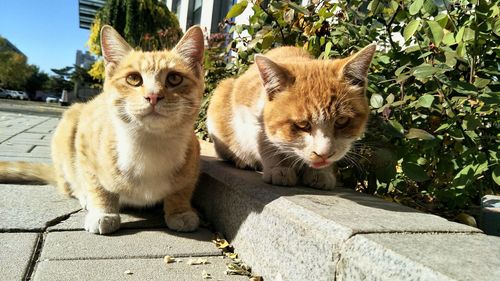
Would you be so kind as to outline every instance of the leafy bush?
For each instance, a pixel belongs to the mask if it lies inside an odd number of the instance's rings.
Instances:
[[[251,3],[253,12],[248,24],[236,25],[230,22],[231,31],[236,33],[230,45],[232,59],[222,65],[225,73],[242,73],[253,60],[253,55],[281,45],[293,45],[302,47],[320,59],[344,57],[372,42],[377,42],[379,50],[372,63],[367,94],[371,104],[372,116],[367,132],[349,157],[340,165],[341,176],[345,184],[362,191],[375,194],[428,211],[442,213],[451,209],[450,216],[477,203],[484,193],[500,193],[499,134],[499,99],[500,49],[498,45],[500,33],[499,1],[448,1],[444,0],[382,1],[316,1],[304,8],[293,1],[241,1],[229,11],[228,18],[236,17]],[[219,76],[212,76],[221,69],[208,64],[208,90],[212,89]]]

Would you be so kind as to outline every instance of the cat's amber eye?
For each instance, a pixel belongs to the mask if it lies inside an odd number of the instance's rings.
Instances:
[[[142,85],[143,81],[141,75],[138,73],[130,73],[126,78],[126,82],[130,85],[136,87],[138,87]]]
[[[180,75],[176,73],[170,73],[169,75],[168,73],[166,80],[167,86],[174,87],[180,85],[183,81],[183,77]]]
[[[349,117],[340,117],[335,120],[335,126],[338,128],[342,128],[346,127],[349,123],[350,119]]]
[[[310,132],[311,130],[311,124],[307,121],[303,121],[299,122],[295,122],[294,124],[294,127],[298,130],[306,132]]]

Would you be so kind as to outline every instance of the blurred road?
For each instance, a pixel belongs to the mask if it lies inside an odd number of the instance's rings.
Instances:
[[[46,116],[59,116],[68,108],[59,105],[59,103],[50,103],[31,101],[22,100],[0,99],[0,111],[6,112],[26,114],[32,114]]]

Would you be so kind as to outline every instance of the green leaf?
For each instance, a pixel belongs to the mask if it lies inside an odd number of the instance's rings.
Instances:
[[[492,177],[495,183],[500,186],[500,165],[496,165],[492,172]]]
[[[404,129],[402,125],[398,122],[394,120],[390,120],[388,121],[394,129],[398,132],[402,134],[404,133]]]
[[[331,51],[331,49],[333,45],[331,41],[330,41],[326,43],[325,48],[324,54],[325,58],[329,58],[329,55]]]
[[[457,35],[455,37],[457,43],[461,43],[463,38],[464,30],[465,32],[465,28],[466,27],[462,26],[457,33]]]
[[[417,101],[418,108],[419,107],[430,108],[434,100],[434,96],[428,94],[424,94],[424,95],[420,97]]]
[[[500,36],[500,19],[497,19],[495,23],[493,28],[493,32],[498,36]]]
[[[439,70],[439,69],[436,68],[428,64],[423,64],[418,66],[413,69],[413,76],[415,76],[417,78],[429,78]]]
[[[476,78],[474,82],[474,86],[480,89],[481,89],[487,86],[491,81],[490,79],[478,78],[480,77]]]
[[[293,9],[298,12],[302,13],[303,14],[307,14],[310,12],[307,9],[302,6],[299,5],[291,1],[288,1],[288,5]]]
[[[387,104],[392,104],[394,102],[395,98],[396,97],[392,94],[389,94],[386,98]]]
[[[466,27],[464,31],[462,40],[465,42],[474,40],[475,32],[475,31],[470,28]]]
[[[406,134],[406,138],[409,139],[414,139],[416,138],[424,140],[432,140],[436,138],[431,134],[424,130],[416,128],[410,128],[408,133]]]
[[[418,13],[422,7],[424,2],[424,0],[416,0],[410,5],[409,10],[410,15],[414,15]]]
[[[397,76],[398,76],[406,69],[407,65],[404,65],[400,67],[395,71],[394,75],[395,74]]]
[[[420,25],[420,20],[413,20],[408,23],[408,25],[404,28],[403,35],[405,41],[408,41],[414,34],[418,29]]]
[[[451,32],[449,32],[445,34],[443,38],[442,43],[448,46],[453,45],[456,43],[454,36],[455,35]]]
[[[469,183],[473,181],[473,177],[475,168],[476,165],[470,164],[460,170],[455,176],[453,180],[453,185],[455,188],[462,189],[466,187]]]
[[[451,127],[451,124],[447,123],[443,124],[437,128],[434,132],[435,133],[437,133],[447,129]]]
[[[403,161],[402,165],[403,173],[409,178],[413,180],[418,182],[422,182],[430,179],[428,175],[426,173],[423,167],[420,166],[414,163],[410,163],[405,161]]]
[[[473,85],[467,82],[463,81],[453,81],[453,90],[454,90],[459,93],[466,94],[470,94],[474,95],[477,94],[477,88]]]
[[[443,38],[444,34],[443,28],[435,21],[427,21],[427,25],[428,24],[432,34],[433,38],[435,44],[438,45],[440,44]]]
[[[265,35],[264,36],[262,40],[262,50],[266,50],[271,48],[272,44],[274,41],[274,36],[272,30]]]
[[[370,105],[374,108],[376,109],[382,107],[384,99],[383,98],[380,94],[375,93],[371,95],[370,101]]]
[[[446,14],[439,14],[439,15],[435,17],[435,21],[439,23],[439,25],[443,28],[445,28],[448,22],[448,15]]]
[[[246,0],[242,0],[242,1],[232,6],[230,10],[228,12],[226,16],[226,18],[233,18],[243,13],[243,12],[246,8],[248,4],[248,1]]]
[[[445,52],[445,60],[446,58],[445,64],[450,67],[454,67],[456,64],[457,63],[456,54],[451,52]]]
[[[456,52],[459,57],[464,58],[465,58],[466,52],[465,44],[462,42],[460,42],[457,47]],[[459,42],[458,38],[457,41],[458,42]]]

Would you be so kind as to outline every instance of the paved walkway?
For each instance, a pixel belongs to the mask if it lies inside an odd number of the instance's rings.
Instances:
[[[84,214],[77,201],[58,194],[53,186],[41,186],[0,184],[0,280],[190,280],[203,280],[203,276],[211,275],[212,280],[248,280],[247,277],[225,275],[226,265],[230,260],[224,257],[211,241],[213,233],[204,227],[193,233],[182,234],[167,230],[164,224],[161,207],[141,211],[135,210],[125,210],[122,219],[122,229],[112,235],[102,236],[87,233],[82,229]],[[50,162],[50,136],[58,122],[58,118],[36,115],[11,113],[0,110],[0,160]],[[174,263],[164,263],[166,254],[178,258]],[[201,258],[205,264],[191,265],[191,261]]]

